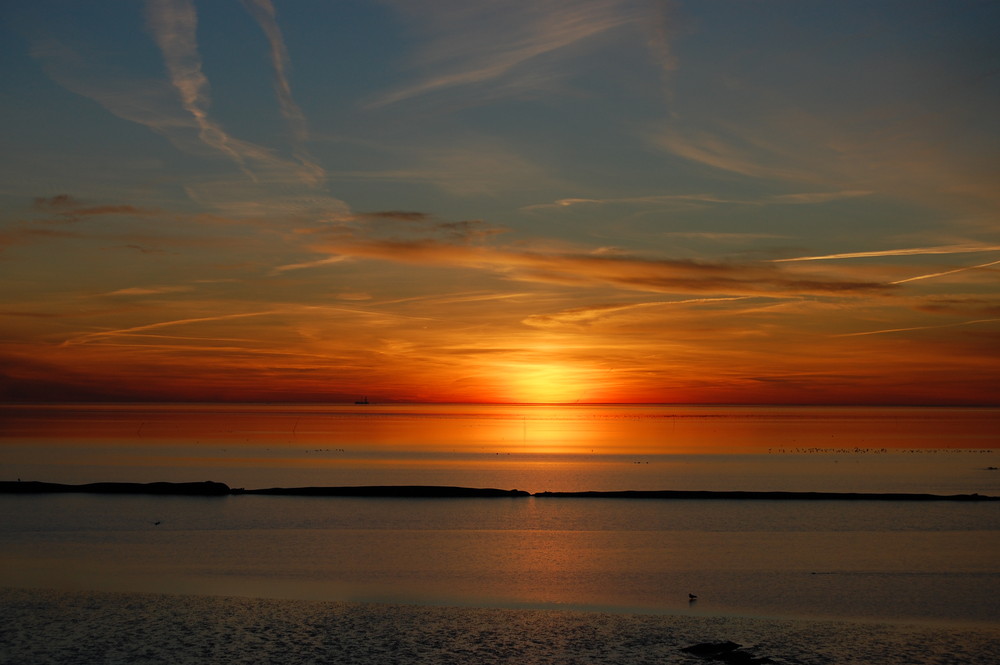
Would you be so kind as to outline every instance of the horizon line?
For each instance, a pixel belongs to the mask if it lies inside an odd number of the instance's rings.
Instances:
[[[48,406],[146,405],[175,406],[192,405],[246,406],[355,406],[359,408],[385,406],[497,406],[587,407],[610,406],[693,407],[840,407],[859,408],[863,407],[882,408],[1000,408],[1000,402],[913,402],[735,402],[596,402],[582,401],[564,402],[438,401],[384,400],[361,403],[351,400],[333,401],[307,400],[207,400],[135,400],[96,399],[92,400],[0,400],[0,407]]]

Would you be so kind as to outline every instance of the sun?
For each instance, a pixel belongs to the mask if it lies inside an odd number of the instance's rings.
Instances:
[[[523,403],[548,404],[562,404],[593,400],[595,393],[588,370],[561,364],[549,363],[542,364],[534,363],[514,366],[508,368],[509,373],[506,378],[507,390],[511,401]]]

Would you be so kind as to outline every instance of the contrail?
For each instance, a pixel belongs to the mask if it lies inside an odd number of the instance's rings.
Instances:
[[[83,344],[106,337],[111,337],[167,327],[171,326],[222,320],[260,316],[282,313],[284,310],[267,310],[265,311],[233,314],[166,321],[127,328],[89,333],[64,341],[60,346],[69,346]]]
[[[1000,246],[965,244],[967,245],[954,245],[918,248],[910,248],[836,254],[779,259],[773,259],[772,262],[787,262],[857,258],[892,256],[921,255],[930,255],[1000,251]]]
[[[247,167],[241,154],[231,145],[232,141],[225,131],[208,117],[209,101],[209,82],[202,70],[202,63],[196,42],[197,16],[192,0],[147,0],[147,21],[162,54],[172,83],[180,94],[183,107],[193,116],[199,128],[199,137],[205,144],[224,153],[234,160],[241,170],[256,182],[257,178]]]
[[[243,7],[254,18],[265,34],[270,44],[270,53],[274,74],[274,87],[281,111],[291,130],[294,146],[294,153],[305,169],[307,179],[314,185],[320,184],[327,177],[324,169],[318,165],[305,146],[308,136],[306,119],[302,111],[293,98],[287,74],[290,60],[282,33],[277,23],[275,10],[271,0],[242,0]]]
[[[833,335],[833,337],[844,337],[861,336],[911,331],[928,330],[946,328],[986,323],[996,322],[1000,321],[1000,318],[993,318],[989,319],[977,320],[931,326],[921,326],[871,331]]]
[[[900,284],[920,280],[933,278],[976,269],[989,267],[995,265],[1000,264],[1000,260],[992,262],[960,268],[942,272],[922,275],[895,281],[889,284]]]

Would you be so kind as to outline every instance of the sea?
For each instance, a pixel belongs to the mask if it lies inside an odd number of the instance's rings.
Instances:
[[[24,495],[0,494],[0,587],[179,594],[488,608],[559,609],[624,613],[917,622],[995,627],[1000,619],[1000,502],[810,501],[521,497],[483,498],[370,498],[237,495],[210,497],[75,494]],[[437,485],[544,491],[625,490],[796,491],[1000,495],[1000,408],[838,407],[745,407],[649,405],[244,405],[0,405],[0,479],[67,483],[220,481],[234,488],[381,485]]]

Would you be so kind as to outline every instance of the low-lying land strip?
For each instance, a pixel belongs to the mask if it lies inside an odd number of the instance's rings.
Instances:
[[[258,495],[349,497],[441,498],[481,498],[504,497],[637,499],[738,500],[785,500],[808,501],[824,500],[869,501],[1000,501],[1000,497],[977,494],[942,495],[919,493],[874,493],[775,491],[693,491],[687,490],[538,492],[533,494],[522,490],[416,485],[315,487],[252,489],[231,488],[224,483],[211,481],[174,483],[168,482],[139,483],[105,482],[76,485],[31,481],[0,481],[0,494],[88,493],[202,496]]]

